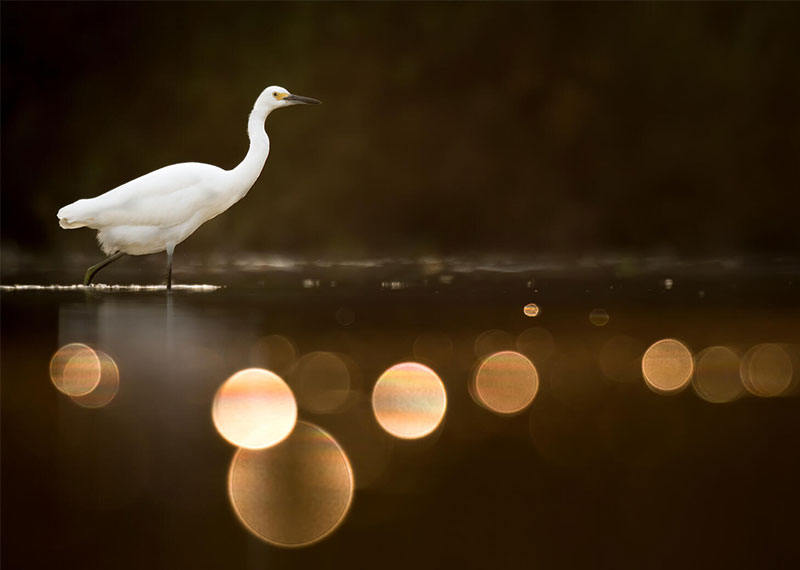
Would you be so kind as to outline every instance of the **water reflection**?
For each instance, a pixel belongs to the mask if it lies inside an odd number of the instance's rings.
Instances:
[[[166,285],[149,285],[131,284],[127,285],[119,284],[109,284],[95,283],[97,284],[83,285],[79,284],[69,285],[54,284],[50,285],[21,284],[9,285],[0,285],[0,290],[9,291],[75,291],[98,292],[167,292]],[[176,291],[199,292],[210,292],[218,290],[223,286],[208,284],[173,284],[172,290]]]
[[[657,398],[648,392],[674,393],[690,383],[699,398],[718,403],[734,401],[747,392],[761,396],[787,395],[798,370],[790,345],[763,342],[765,338],[795,343],[796,334],[785,318],[774,332],[751,314],[672,312],[672,306],[648,312],[615,304],[613,326],[598,330],[585,321],[592,305],[612,302],[600,294],[588,305],[583,288],[573,304],[543,296],[547,314],[532,321],[522,308],[533,292],[520,276],[512,287],[481,296],[469,288],[469,275],[460,273],[447,288],[432,276],[430,289],[459,292],[442,301],[432,293],[420,301],[417,279],[405,291],[382,291],[380,301],[349,294],[345,280],[303,290],[297,273],[289,276],[298,296],[268,289],[237,291],[229,289],[210,295],[179,295],[63,292],[57,305],[59,329],[36,359],[48,397],[57,403],[48,410],[46,396],[33,398],[58,424],[42,429],[32,452],[47,458],[46,434],[58,434],[58,487],[70,508],[146,507],[178,535],[205,523],[227,539],[252,534],[273,545],[300,546],[313,543],[346,521],[350,528],[333,539],[350,540],[376,519],[390,525],[422,511],[420,505],[440,498],[428,489],[458,489],[459,500],[473,489],[477,479],[462,483],[464,472],[508,495],[521,491],[511,472],[526,458],[518,479],[547,486],[564,474],[574,482],[585,472],[624,472],[632,478],[658,478],[653,469],[673,461],[678,467],[697,438],[717,434],[713,443],[719,457],[743,435],[733,423],[709,431],[741,411],[777,410],[789,403],[746,398],[722,409],[698,404],[695,397]],[[57,347],[78,342],[82,360],[63,353],[54,365],[55,377],[91,378],[95,354],[100,370],[98,383],[84,396],[61,397],[46,378],[47,359]],[[258,385],[220,388],[224,380],[254,367],[264,368],[257,374],[285,379],[297,402],[291,415],[290,397],[279,381],[260,398]],[[269,449],[233,451],[214,429],[236,445],[255,445],[246,438],[267,425]],[[689,283],[657,296],[671,302],[684,293],[696,304],[697,285]],[[554,289],[546,279],[537,279],[537,299]],[[225,468],[235,452],[230,468],[229,497],[225,494]],[[359,488],[358,508],[347,514],[355,488]],[[248,530],[237,528],[229,512],[231,506]],[[112,405],[91,414],[72,403],[84,406]],[[25,413],[12,409],[3,421],[15,421]],[[608,480],[602,486],[626,487],[627,482]],[[687,343],[698,347],[716,345],[693,355]],[[256,402],[280,409],[258,412]],[[547,510],[548,498],[530,508]],[[411,445],[398,439],[426,438]]]

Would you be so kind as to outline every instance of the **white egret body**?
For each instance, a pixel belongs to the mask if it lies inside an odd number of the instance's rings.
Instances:
[[[124,254],[141,255],[166,251],[168,256],[168,270],[167,287],[171,287],[172,255],[176,246],[192,234],[199,226],[223,212],[243,197],[254,184],[261,172],[269,153],[270,143],[264,128],[265,118],[275,109],[296,104],[316,104],[317,100],[291,94],[282,87],[272,86],[264,90],[256,101],[248,121],[249,149],[243,161],[230,171],[204,163],[183,163],[167,166],[144,175],[94,198],[79,200],[60,209],[57,214],[60,226],[66,229],[87,227],[98,230],[97,238],[102,250],[111,257],[87,270],[84,283],[88,285],[96,272]]]

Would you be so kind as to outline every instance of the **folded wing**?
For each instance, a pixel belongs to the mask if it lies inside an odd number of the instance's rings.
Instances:
[[[183,163],[165,167],[135,179],[94,198],[79,200],[60,209],[57,215],[61,226],[68,229],[82,227],[98,229],[111,226],[142,226],[171,227],[185,222],[201,209],[212,207],[217,198],[218,182],[227,172],[215,166],[199,163]]]

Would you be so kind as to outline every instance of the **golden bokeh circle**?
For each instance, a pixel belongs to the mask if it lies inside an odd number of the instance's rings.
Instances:
[[[336,311],[335,315],[335,319],[337,323],[343,326],[348,326],[352,324],[355,320],[355,312],[349,307],[341,307]]]
[[[535,317],[539,315],[540,311],[539,306],[535,303],[530,303],[525,305],[523,309],[525,316],[531,317]]]
[[[383,429],[393,436],[404,439],[415,439],[427,436],[437,428],[443,419],[448,404],[444,385],[438,375],[428,367],[414,362],[406,362],[392,366],[381,375],[375,385],[372,395],[373,413]]]
[[[50,362],[50,374],[51,380],[57,389],[68,396],[81,396],[92,392],[100,382],[101,376],[101,363],[95,351],[87,345],[80,343],[71,343],[62,347],[55,353]]]
[[[663,393],[672,393],[680,391],[688,384],[694,369],[692,354],[686,345],[676,339],[662,339],[651,345],[647,350],[642,358],[642,372],[647,385],[656,392]]]
[[[261,338],[256,341],[251,348],[251,358],[250,362],[252,366],[266,369],[281,375],[286,373],[290,367],[295,361],[297,354],[295,347],[289,339],[282,335],[277,334],[273,334]]]
[[[695,359],[695,368],[691,386],[700,398],[712,403],[727,403],[739,398],[744,392],[744,387],[741,381],[739,372],[740,364],[738,355],[732,349],[722,346],[715,346],[702,350]]]
[[[355,486],[353,471],[348,457],[335,439],[319,427],[300,420],[291,435],[277,446],[259,450],[239,449],[233,458],[228,477],[228,493],[234,512],[247,529],[257,537],[273,545],[284,547],[301,547],[315,543],[329,535],[343,522],[351,505]]]
[[[551,333],[546,329],[542,327],[532,327],[521,332],[518,336],[515,343],[517,350],[537,363],[541,364],[552,356],[555,351],[555,342]]]
[[[71,399],[77,404],[86,408],[100,408],[110,403],[114,398],[118,392],[120,380],[119,371],[116,363],[109,355],[104,352],[97,350],[95,352],[99,360],[101,372],[100,380],[95,388],[90,392],[86,394],[78,396],[71,396]]]
[[[491,355],[483,360],[476,371],[474,379],[474,395],[479,403],[494,412],[504,415],[512,415],[520,412],[528,407],[536,395],[539,385],[538,373],[533,363],[520,353],[512,351],[503,351]]]
[[[346,404],[351,391],[351,375],[347,365],[341,357],[334,353],[321,351],[307,354],[302,357],[295,363],[289,376],[289,383],[295,391],[299,405],[303,408],[314,413],[331,413],[337,411]]]
[[[778,396],[786,392],[792,383],[793,369],[791,358],[780,344],[765,343],[754,346],[746,352],[740,366],[740,377],[747,390],[754,395],[762,397],[773,397]]]
[[[490,329],[480,333],[476,338],[473,344],[473,353],[479,358],[483,358],[492,353],[513,349],[515,345],[515,339],[511,334],[506,331],[498,329]]]
[[[212,408],[212,417],[215,427],[222,437],[234,445],[250,449],[261,449],[275,445],[287,437],[294,428],[297,418],[297,406],[293,393],[287,384],[275,373],[260,368],[250,368],[236,373],[226,380],[218,390],[214,398]]]
[[[608,323],[610,319],[610,315],[605,309],[599,308],[595,308],[590,312],[589,317],[590,322],[595,326],[600,327],[604,326]]]

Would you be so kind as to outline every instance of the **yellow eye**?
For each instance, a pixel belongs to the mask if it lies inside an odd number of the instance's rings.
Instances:
[[[277,98],[278,97],[278,93],[276,92],[274,92],[272,93],[273,97]]]

